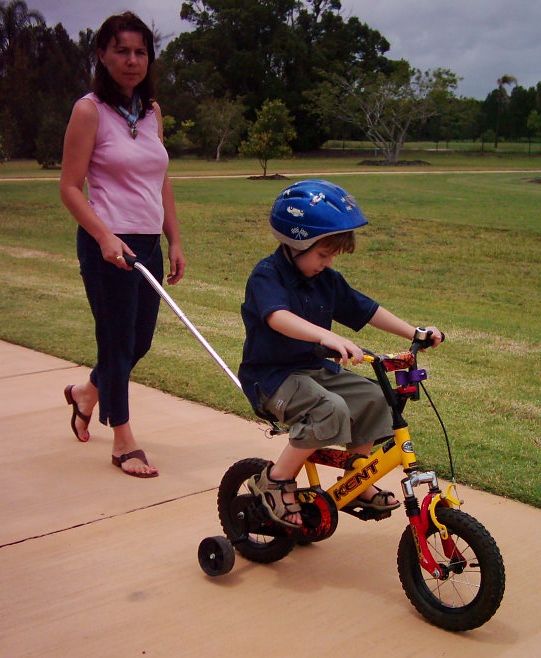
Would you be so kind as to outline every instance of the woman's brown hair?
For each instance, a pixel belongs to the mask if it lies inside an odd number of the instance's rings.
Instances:
[[[118,15],[114,15],[108,18],[99,29],[95,36],[94,45],[95,55],[95,70],[92,89],[101,100],[112,106],[125,104],[131,99],[126,99],[98,57],[98,50],[106,50],[112,38],[117,40],[119,32],[136,32],[140,33],[148,53],[148,67],[147,74],[144,79],[136,88],[141,100],[143,111],[141,116],[144,116],[145,111],[152,109],[152,100],[155,94],[154,79],[154,69],[153,64],[155,60],[154,41],[152,32],[138,16],[131,12],[125,12]]]

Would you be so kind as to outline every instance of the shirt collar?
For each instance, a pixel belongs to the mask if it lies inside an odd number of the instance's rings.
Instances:
[[[275,252],[276,261],[279,272],[280,271],[284,274],[287,280],[291,281],[291,285],[294,287],[299,287],[303,286],[314,287],[314,277],[310,278],[305,276],[289,258],[282,244],[280,245]]]

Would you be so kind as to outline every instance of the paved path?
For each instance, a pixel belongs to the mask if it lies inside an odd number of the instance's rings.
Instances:
[[[461,487],[460,494],[466,501],[465,510],[483,522],[498,541],[507,567],[507,590],[499,612],[484,627],[464,634],[451,634],[430,626],[418,616],[401,590],[396,568],[396,548],[406,520],[401,512],[380,523],[364,523],[342,515],[334,537],[316,545],[298,547],[282,561],[266,566],[249,563],[238,556],[232,573],[220,578],[207,578],[198,565],[197,548],[203,537],[221,534],[216,509],[216,489],[222,475],[232,462],[248,456],[276,457],[285,439],[264,440],[261,426],[136,384],[132,386],[132,421],[140,442],[160,468],[160,478],[142,480],[125,476],[110,464],[111,431],[93,421],[91,442],[77,443],[69,427],[70,411],[63,397],[64,385],[85,380],[87,368],[0,341],[0,576],[0,658],[203,658],[256,656],[260,658],[317,658],[343,654],[376,658],[533,658],[540,655],[541,629],[538,621],[541,584],[539,561],[541,538],[541,510]],[[392,474],[387,483],[396,488],[400,474]]]

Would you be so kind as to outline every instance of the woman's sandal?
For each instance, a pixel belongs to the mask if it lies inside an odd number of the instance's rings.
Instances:
[[[143,478],[151,478],[156,477],[160,474],[156,471],[148,471],[150,472],[142,471],[130,471],[121,467],[124,462],[134,458],[138,459],[148,466],[149,464],[146,455],[142,449],[138,449],[129,453],[125,453],[117,457],[112,454],[112,464],[122,470],[125,474],[136,477]]]
[[[86,424],[82,430],[86,432],[91,419],[91,415],[86,415],[81,412],[73,397],[72,392],[74,385],[67,385],[64,390],[64,394],[68,405],[72,406],[71,428],[77,439],[82,442],[87,442],[89,438],[81,439],[77,431],[75,422],[77,417],[81,419]]]
[[[286,503],[283,498],[283,493],[295,493],[297,489],[297,485],[295,480],[275,480],[270,477],[270,473],[273,463],[269,462],[260,475],[254,475],[248,480],[247,485],[252,494],[258,498],[267,511],[270,517],[276,522],[289,528],[300,529],[301,525],[287,521],[285,517],[289,515],[293,515],[301,511],[301,507],[297,502],[293,503]]]
[[[382,490],[376,486],[377,492],[369,500],[365,500],[358,496],[350,505],[367,509],[373,509],[377,511],[390,511],[398,508],[402,504],[398,502],[389,505],[389,498],[395,498],[394,492]]]

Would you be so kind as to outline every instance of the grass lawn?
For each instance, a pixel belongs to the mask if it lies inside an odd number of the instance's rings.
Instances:
[[[446,424],[450,436],[459,482],[541,507],[541,410],[539,387],[541,364],[541,221],[541,157],[522,154],[470,156],[423,152],[424,167],[360,167],[359,156],[300,158],[271,162],[270,171],[287,175],[287,180],[249,180],[261,171],[255,161],[241,160],[217,163],[188,159],[170,163],[188,266],[184,281],[168,290],[185,313],[235,372],[241,357],[243,333],[239,310],[247,277],[256,262],[276,247],[268,228],[268,213],[274,197],[291,181],[308,176],[325,176],[354,194],[371,223],[359,232],[357,252],[339,257],[334,263],[354,285],[414,324],[433,323],[444,329],[448,339],[440,349],[425,353],[420,364],[430,372],[427,387]],[[75,223],[59,202],[57,171],[42,171],[35,162],[6,163],[0,167],[0,315],[0,338],[90,366],[95,357],[92,321],[78,272],[74,245]],[[136,381],[246,417],[253,417],[247,401],[164,304],[152,350],[133,372]],[[425,465],[449,477],[445,444],[434,414],[424,399],[408,407],[417,452]],[[368,327],[356,340],[375,351],[397,351],[407,346],[401,340]]]

